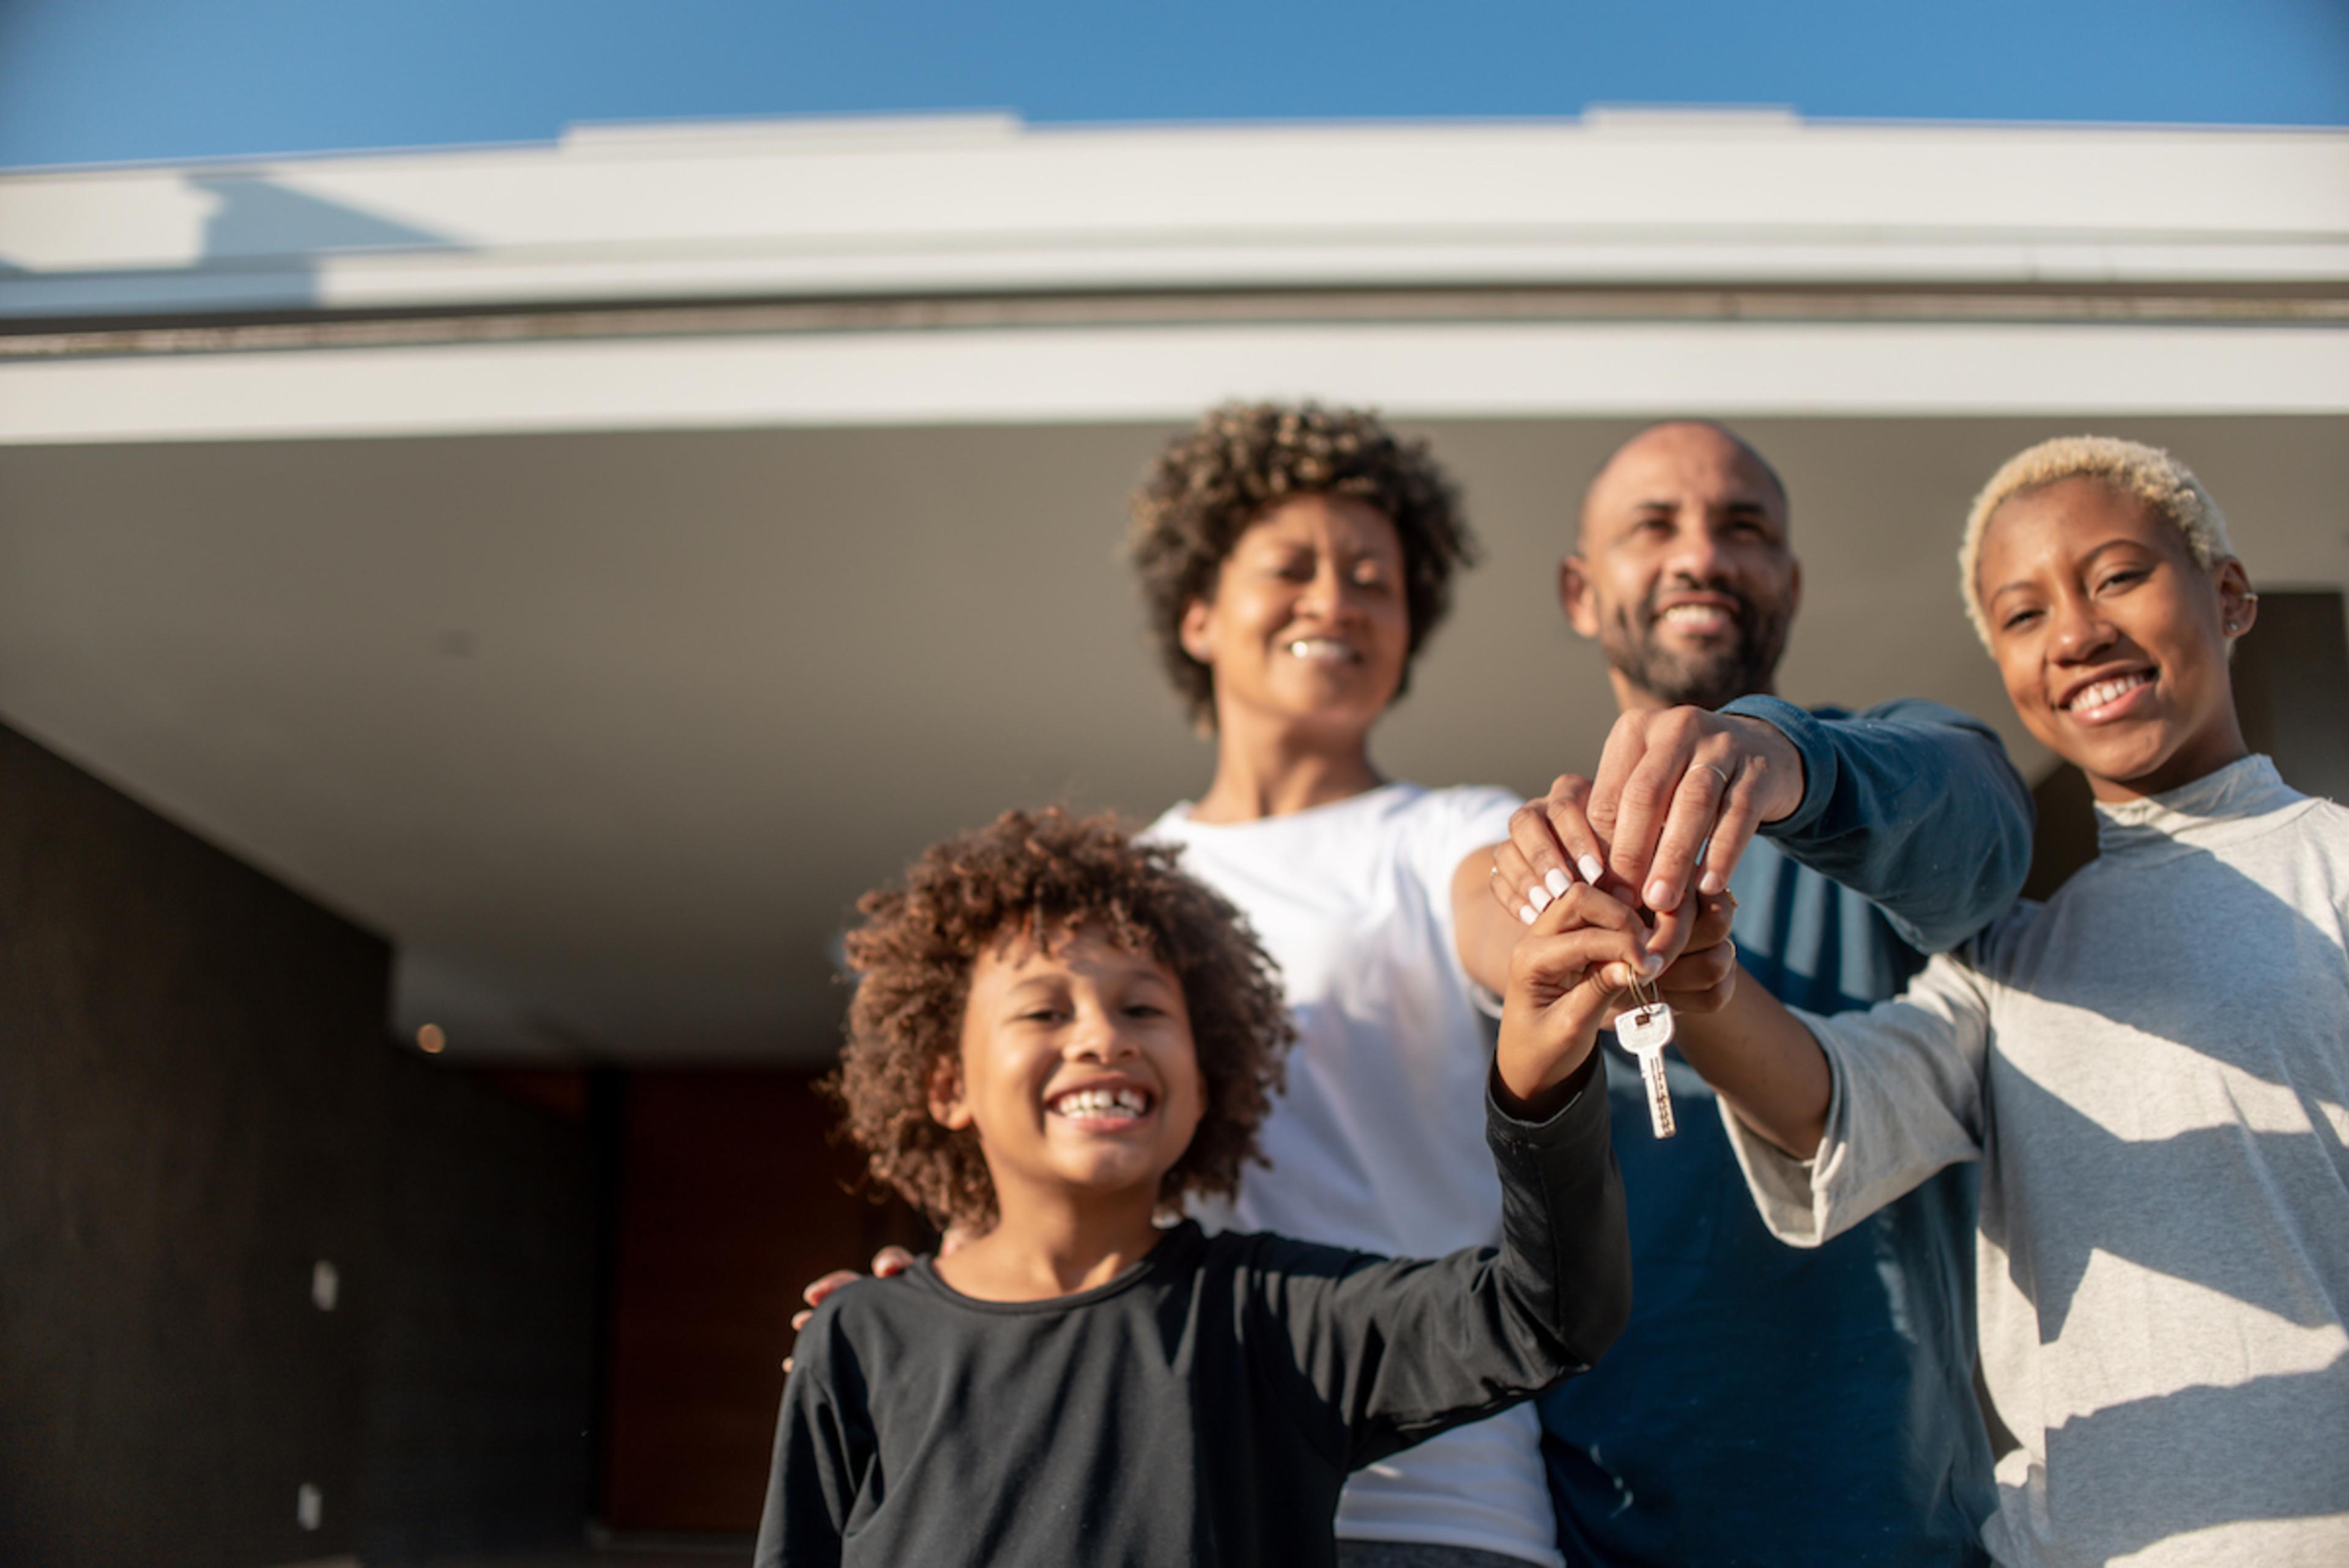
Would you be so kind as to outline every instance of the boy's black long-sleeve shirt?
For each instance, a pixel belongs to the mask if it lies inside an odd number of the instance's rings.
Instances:
[[[1265,1233],[1206,1236],[1188,1221],[1169,1231],[1146,1258],[1106,1286],[1035,1303],[985,1303],[953,1293],[925,1262],[892,1279],[858,1282],[824,1302],[800,1337],[784,1399],[756,1560],[759,1568],[850,1565],[1290,1568],[1335,1563],[1332,1519],[1346,1474],[1451,1428],[1478,1419],[1587,1369],[1629,1315],[1630,1279],[1623,1195],[1609,1144],[1607,1095],[1595,1080],[1546,1123],[1520,1122],[1488,1102],[1487,1136],[1503,1182],[1502,1244],[1426,1261],[1387,1261]]]

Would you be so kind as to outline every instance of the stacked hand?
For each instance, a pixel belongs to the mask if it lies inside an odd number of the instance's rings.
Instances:
[[[1502,1088],[1516,1100],[1518,1114],[1547,1114],[1546,1096],[1575,1074],[1590,1054],[1599,1031],[1629,1005],[1634,980],[1652,985],[1671,1004],[1695,1012],[1713,1012],[1725,1003],[1733,986],[1735,956],[1730,934],[1735,899],[1725,892],[1702,896],[1650,919],[1615,893],[1587,884],[1572,884],[1547,904],[1513,951],[1495,1064]]]
[[[1611,731],[1595,779],[1561,774],[1547,796],[1528,803],[1511,818],[1510,841],[1496,852],[1491,889],[1503,907],[1529,924],[1578,877],[1659,911],[1676,911],[1692,887],[1703,895],[1722,892],[1758,826],[1790,816],[1802,804],[1806,784],[1801,756],[1779,729],[1764,721],[1683,707],[1626,712]]]

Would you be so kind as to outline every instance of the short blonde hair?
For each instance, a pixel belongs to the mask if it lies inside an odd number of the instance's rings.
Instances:
[[[2120,494],[2139,499],[2177,529],[2196,563],[2206,569],[2234,556],[2224,514],[2193,472],[2166,450],[2111,436],[2068,436],[2043,441],[2012,457],[1996,472],[1971,504],[1959,553],[1961,595],[1969,618],[1986,649],[1992,643],[1977,581],[1981,549],[1988,522],[2002,504],[2019,494],[2073,478],[2095,478]]]

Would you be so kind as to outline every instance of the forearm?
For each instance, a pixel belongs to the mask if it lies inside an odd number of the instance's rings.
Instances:
[[[1456,868],[1452,890],[1455,949],[1464,971],[1475,983],[1496,996],[1506,991],[1511,953],[1526,929],[1521,919],[1502,908],[1488,886],[1495,846],[1471,853]]]
[[[1801,1160],[1814,1157],[1824,1136],[1833,1087],[1827,1056],[1807,1028],[1755,979],[1741,970],[1730,1000],[1718,1012],[1689,1015],[1678,1020],[1673,1044],[1744,1122],[1786,1153]]]
[[[1911,942],[1928,951],[1946,950],[2012,905],[2029,865],[2033,815],[2030,797],[1993,731],[1968,715],[1932,703],[1903,701],[1845,719],[1813,715],[1774,698],[1749,698],[1731,704],[1725,713],[1761,720],[1781,730],[1804,758],[1805,797],[1794,814],[1762,829],[1790,857],[1876,903]]]
[[[1577,1077],[1577,1096],[1538,1122],[1515,1115],[1496,1082],[1486,1133],[1503,1188],[1503,1246],[1498,1272],[1503,1301],[1517,1320],[1519,1334],[1549,1346],[1559,1376],[1587,1368],[1619,1334],[1630,1315],[1632,1283],[1628,1223],[1619,1170],[1613,1156],[1603,1079],[1588,1066]]]
[[[1610,1143],[1605,1087],[1596,1080],[1558,1113],[1541,1121],[1522,1120],[1488,1100],[1487,1141],[1502,1182],[1501,1246],[1464,1249],[1436,1259],[1361,1261],[1331,1276],[1327,1264],[1298,1270],[1278,1318],[1295,1363],[1343,1416],[1350,1468],[1357,1468],[1547,1388],[1586,1368],[1620,1332],[1630,1307],[1630,1260],[1623,1196]],[[1303,1246],[1266,1237],[1268,1248]]]

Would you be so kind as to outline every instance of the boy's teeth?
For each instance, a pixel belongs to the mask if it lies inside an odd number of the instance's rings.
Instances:
[[[1074,1092],[1056,1098],[1054,1107],[1061,1115],[1071,1117],[1120,1113],[1139,1116],[1146,1109],[1143,1097],[1137,1090],[1121,1088],[1111,1090],[1089,1090]]]

